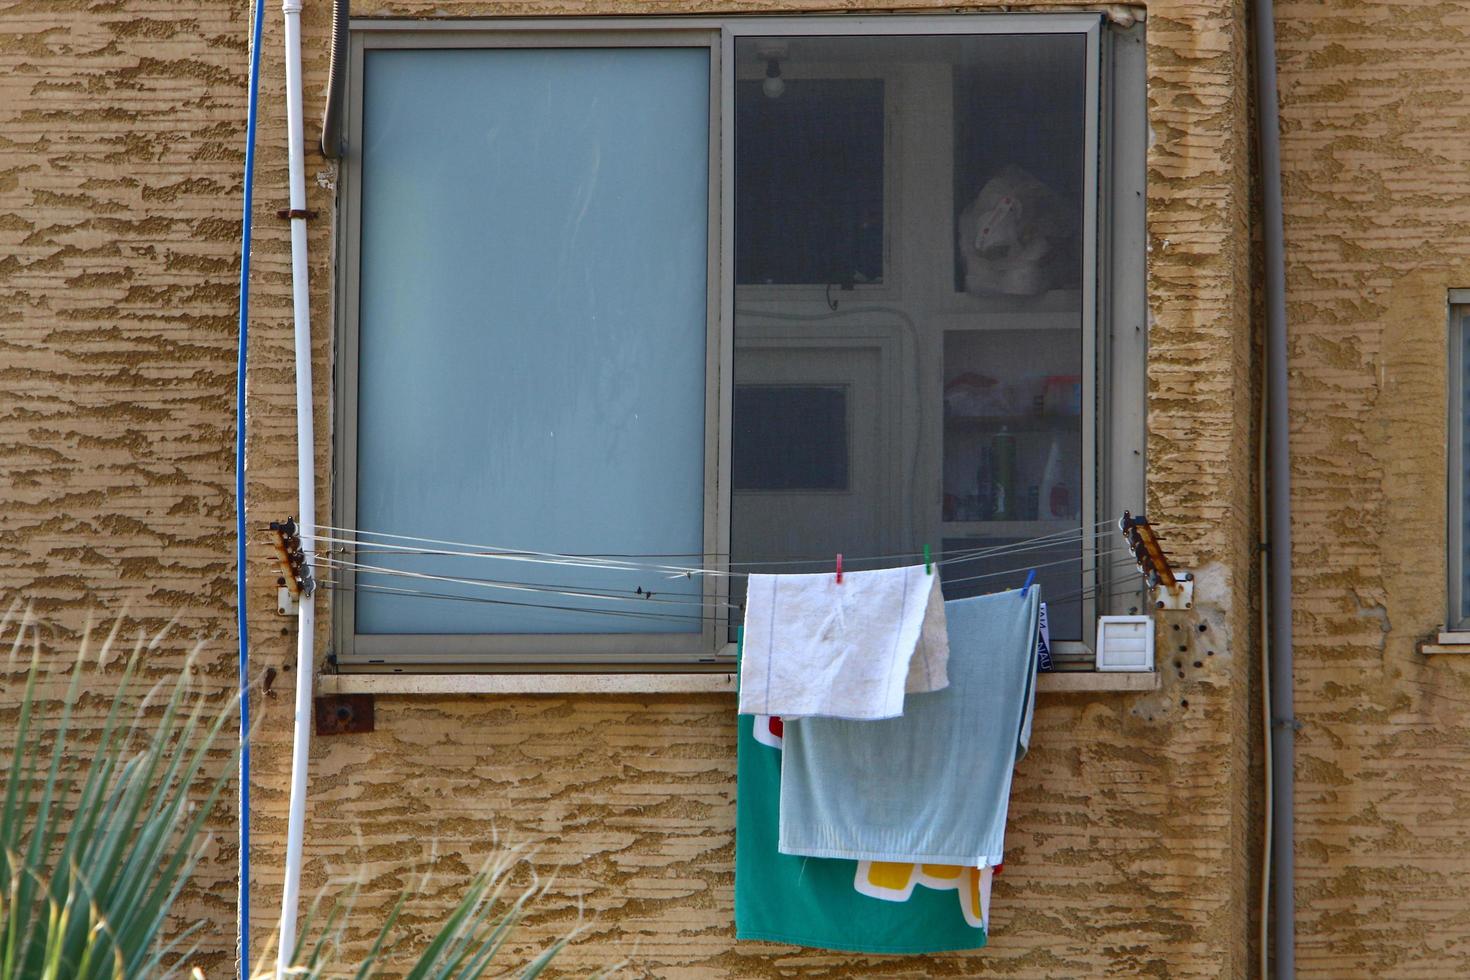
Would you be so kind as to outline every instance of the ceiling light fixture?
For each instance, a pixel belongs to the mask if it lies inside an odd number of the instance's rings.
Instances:
[[[766,43],[758,46],[757,51],[758,56],[765,61],[765,77],[761,88],[766,97],[773,99],[779,98],[785,93],[786,83],[781,73],[781,61],[787,57],[788,49],[784,43]]]

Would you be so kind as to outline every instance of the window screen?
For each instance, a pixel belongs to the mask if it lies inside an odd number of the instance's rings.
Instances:
[[[740,81],[736,87],[736,143],[737,198],[736,278],[740,284],[834,284],[877,283],[883,279],[884,223],[884,87],[881,79],[783,79],[778,94],[764,81]]]
[[[732,441],[734,489],[764,491],[791,490],[846,490],[848,483],[847,409],[848,391],[842,386],[813,386],[741,385],[735,388]]]
[[[803,293],[736,290],[732,557],[769,571],[822,570],[841,552],[848,568],[893,565],[929,546],[944,557],[944,592],[952,598],[1018,587],[1033,566],[1050,606],[1051,635],[1058,640],[1084,640],[1084,561],[1090,549],[1083,504],[1094,491],[1083,445],[1094,391],[1083,338],[1091,325],[1086,303],[1087,173],[1095,164],[1086,138],[1087,44],[1083,35],[737,38],[735,99],[735,230],[741,283],[890,281],[898,287],[877,300],[844,289]],[[841,416],[804,405],[784,427],[768,423],[771,407],[740,395],[778,385],[841,385],[849,404]],[[847,457],[841,494],[799,493],[799,478],[828,474],[839,446]],[[773,465],[784,451],[801,457],[801,464]],[[773,56],[784,86],[768,86]]]

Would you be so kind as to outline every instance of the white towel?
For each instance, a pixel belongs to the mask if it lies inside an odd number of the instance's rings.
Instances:
[[[867,720],[901,717],[906,693],[937,691],[947,687],[948,640],[939,577],[918,566],[845,573],[839,585],[833,572],[793,575],[750,575],[747,593],[739,701],[739,713],[791,717],[814,716]]]

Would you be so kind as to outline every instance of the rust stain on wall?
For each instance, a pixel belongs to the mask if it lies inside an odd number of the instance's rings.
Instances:
[[[1235,0],[1162,0],[1149,6],[1150,509],[1182,567],[1208,569],[1212,603],[1160,634],[1165,686],[1154,696],[1049,696],[1040,703],[1033,744],[1016,782],[1008,866],[996,889],[992,947],[978,954],[889,960],[732,941],[734,727],[733,702],[720,696],[379,698],[375,733],[314,743],[305,893],[348,873],[363,877],[358,913],[365,933],[403,887],[430,869],[429,896],[410,923],[420,933],[497,841],[535,846],[535,865],[558,880],[524,939],[529,943],[570,926],[577,901],[590,913],[589,931],[563,962],[567,973],[630,956],[650,976],[1245,976],[1249,972],[1248,647],[1248,583],[1250,522],[1247,162],[1243,5]],[[40,613],[74,630],[86,605],[121,606],[154,623],[180,613],[183,632],[211,640],[204,674],[223,690],[233,683],[232,451],[235,320],[248,6],[215,1],[30,2],[8,5],[0,40],[0,494],[9,523],[0,544],[0,586],[34,598]],[[280,14],[267,9],[253,260],[248,495],[253,528],[294,511],[294,425],[288,231],[273,215],[286,201]],[[333,167],[314,152],[327,64],[328,4],[305,8],[308,205],[324,215],[310,226],[320,501],[329,501]],[[820,2],[438,2],[359,2],[355,15],[444,16],[956,9],[931,0]],[[267,697],[255,750],[255,949],[263,949],[276,912],[289,764],[289,705]],[[227,971],[233,945],[233,827],[227,819],[184,915],[208,915],[211,975]],[[294,637],[275,614],[273,561],[262,539],[251,551],[253,666],[291,684]],[[1352,624],[1311,658],[1382,633],[1377,620],[1310,594],[1302,613],[1309,623]],[[1323,349],[1344,366],[1320,384],[1359,389],[1372,335],[1353,343],[1321,329]],[[1346,296],[1347,270],[1323,275],[1323,296],[1301,300],[1347,316],[1369,301]],[[1366,579],[1360,608],[1388,603],[1385,584]],[[1360,432],[1343,432],[1322,457],[1366,444]],[[1309,726],[1306,757],[1326,752]],[[1379,695],[1343,676],[1365,703]],[[1341,228],[1318,247],[1343,250]],[[1394,630],[1413,620],[1389,604]]]

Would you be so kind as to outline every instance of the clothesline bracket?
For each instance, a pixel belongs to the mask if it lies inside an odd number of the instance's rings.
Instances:
[[[278,612],[284,615],[294,615],[297,603],[302,596],[311,596],[315,590],[315,582],[310,568],[307,563],[298,525],[294,518],[289,517],[282,521],[273,521],[268,526],[272,536],[272,543],[282,574],[279,581]]]
[[[1144,515],[1134,516],[1125,510],[1117,525],[1123,535],[1151,594],[1156,609],[1178,611],[1192,608],[1194,589],[1194,577],[1192,573],[1174,570],[1160,543],[1153,526]]]

